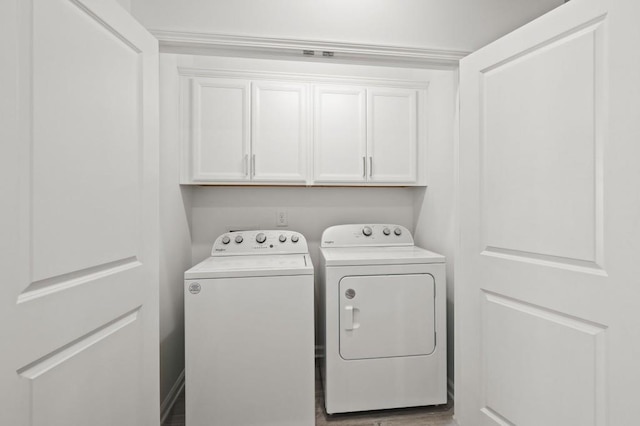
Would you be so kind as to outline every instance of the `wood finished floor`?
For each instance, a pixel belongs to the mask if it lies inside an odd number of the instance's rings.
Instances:
[[[327,415],[324,410],[324,396],[319,375],[316,368],[316,426],[444,426],[458,426],[452,417],[453,413],[453,405],[451,401],[446,405],[440,406],[386,410],[358,413]],[[185,400],[183,391],[162,426],[185,426]],[[209,426],[207,425],[192,425],[196,426]]]

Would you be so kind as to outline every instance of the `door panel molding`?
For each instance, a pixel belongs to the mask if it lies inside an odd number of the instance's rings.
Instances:
[[[482,292],[484,296],[485,302],[506,307],[507,308],[533,316],[564,326],[589,335],[595,336],[605,331],[608,327],[605,325],[588,320],[583,319],[561,312],[510,297],[483,289]]]
[[[125,36],[113,26],[106,22],[98,13],[94,12],[93,8],[97,8],[95,2],[84,0],[69,0],[69,2],[76,6],[104,28],[110,32],[133,50],[137,54],[141,53],[142,51],[138,45],[137,45],[130,39]]]
[[[606,386],[607,381],[606,360],[606,343],[608,326],[561,312],[486,290],[482,290],[482,375],[485,386],[483,412],[495,414],[509,424],[584,424],[603,425],[607,409]],[[561,408],[553,404],[554,399],[562,401]],[[546,410],[537,410],[542,405]],[[588,411],[583,407],[594,407]]]
[[[79,353],[114,334],[118,332],[123,328],[138,320],[139,313],[141,306],[111,321],[62,347],[58,348],[25,366],[18,369],[17,373],[21,376],[30,380],[34,380],[61,364],[70,360]]]
[[[524,51],[479,70],[479,99],[481,203],[481,240],[486,252],[496,252],[527,259],[531,264],[543,259],[567,267],[581,266],[601,274],[604,267],[603,132],[606,125],[606,99],[605,76],[600,63],[604,54],[604,16],[600,16]]]
[[[142,266],[142,264],[135,256],[130,257],[103,264],[77,271],[72,272],[55,277],[33,282],[18,296],[17,304],[34,300],[61,291],[80,285],[86,284]]]
[[[29,424],[33,426],[60,426],[74,424],[90,424],[98,426],[108,426],[115,423],[131,425],[145,424],[144,417],[136,406],[139,402],[140,395],[147,389],[136,373],[140,366],[140,360],[144,355],[143,347],[132,343],[141,339],[144,325],[140,321],[141,306],[94,331],[18,370],[21,392],[20,397],[27,401],[32,410]]]
[[[486,416],[485,423],[482,425],[490,425],[488,424],[499,426],[516,426],[515,423],[510,422],[510,421],[492,409],[488,407],[484,407],[479,411]]]
[[[593,33],[600,28],[606,19],[606,13],[604,13],[594,18],[590,19],[551,37],[519,52],[513,55],[509,56],[479,70],[480,73],[487,74],[496,69],[516,61],[534,53],[543,51],[547,48],[553,48],[556,43],[560,44],[577,37],[580,37],[586,34]]]
[[[505,260],[522,262],[544,267],[551,267],[601,276],[605,277],[608,276],[607,272],[594,262],[580,260],[557,256],[544,255],[542,254],[502,248],[487,246],[484,250],[480,252],[480,256],[487,256]]]
[[[145,142],[143,102],[144,92],[142,49],[147,48],[147,37],[126,39],[124,32],[130,27],[117,19],[98,16],[105,7],[94,1],[83,2],[55,0],[51,2],[33,2],[33,24],[30,50],[37,59],[31,64],[32,104],[29,124],[31,128],[28,161],[29,197],[26,208],[29,212],[30,282],[41,281],[128,257],[140,255],[143,185],[143,155]],[[61,22],[58,26],[50,24],[53,18]],[[81,45],[75,34],[83,34]]]

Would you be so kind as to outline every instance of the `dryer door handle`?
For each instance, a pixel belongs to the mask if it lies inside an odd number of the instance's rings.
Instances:
[[[356,320],[356,316],[359,310],[353,306],[349,305],[344,307],[342,321],[344,330],[349,331],[359,328],[360,324]]]

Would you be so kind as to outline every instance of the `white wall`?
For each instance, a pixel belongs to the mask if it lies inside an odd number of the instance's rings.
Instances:
[[[179,153],[177,120],[178,114],[178,87],[169,70],[175,69],[175,57],[161,54],[160,63],[160,171],[160,267],[160,397],[163,402],[184,368],[183,274],[185,270],[191,267],[191,238],[190,234],[191,202],[191,188],[178,186],[179,172]]]
[[[329,226],[346,223],[396,223],[413,229],[413,188],[339,188],[317,187],[196,187],[193,193],[193,262],[198,262],[210,255],[212,243],[217,236],[232,229],[276,229],[276,211],[280,208],[287,209],[289,225],[286,229],[298,231],[305,235],[309,245],[311,257],[314,265],[318,266],[318,249],[322,231]]]
[[[454,345],[454,262],[455,243],[457,237],[455,211],[455,185],[457,171],[455,167],[456,150],[455,145],[455,129],[456,97],[452,95],[457,89],[457,73],[452,73],[441,80],[441,84],[433,85],[430,95],[439,100],[437,105],[431,104],[430,108],[438,108],[441,112],[441,119],[447,121],[439,123],[436,129],[432,129],[427,148],[427,176],[428,188],[417,188],[414,194],[414,237],[416,244],[444,255],[447,259],[447,319],[448,375],[451,385],[453,381],[454,366],[453,361]]]
[[[272,0],[266,1],[250,0],[217,1],[205,0],[132,0],[132,12],[147,28],[223,34],[360,43],[472,51],[501,36],[547,11],[563,3],[563,0],[351,0]]]

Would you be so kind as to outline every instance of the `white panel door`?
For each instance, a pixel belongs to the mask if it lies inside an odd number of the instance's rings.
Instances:
[[[435,348],[435,285],[433,276],[429,274],[407,274],[402,275],[352,276],[343,277],[339,282],[340,327],[340,356],[346,360],[424,355],[431,354]]]
[[[461,426],[492,425],[636,425],[640,416],[637,392],[640,387],[639,353],[640,307],[640,220],[640,166],[640,119],[640,52],[636,47],[640,36],[640,3],[630,0],[574,0],[461,60],[460,74],[459,210],[460,244],[456,258],[456,365],[455,372],[456,416]]]
[[[384,89],[367,89],[367,177],[370,182],[387,183],[415,183],[417,179],[417,165],[418,161],[417,152],[418,139],[417,108],[417,91],[410,89]]]
[[[195,77],[184,80],[191,87],[183,87],[183,96],[191,96],[190,113],[184,112],[186,131],[190,133],[190,153],[185,156],[186,161],[191,161],[190,167],[191,171],[190,180],[194,182],[227,181],[242,181],[250,179],[249,165],[250,145],[250,93],[251,82],[245,80]]]
[[[307,178],[307,150],[308,136],[307,117],[308,111],[307,96],[308,88],[306,84],[302,84],[271,82],[252,82],[252,156],[251,161],[252,179],[256,181],[285,181],[295,183],[305,183]]]
[[[0,3],[0,37],[4,62],[0,76],[1,108],[0,183],[2,196],[0,212],[0,309],[0,424],[16,426],[121,425],[159,425],[158,352],[158,78],[158,42],[113,0],[25,0]]]
[[[362,87],[317,85],[314,89],[314,182],[319,183],[364,182],[366,178],[365,174],[366,164],[366,90]]]

